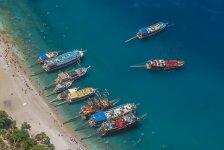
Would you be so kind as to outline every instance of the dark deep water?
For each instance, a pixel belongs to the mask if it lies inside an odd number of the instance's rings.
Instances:
[[[44,51],[55,49],[62,49],[68,51],[74,48],[83,48],[88,50],[81,66],[92,66],[87,76],[77,82],[76,86],[84,87],[89,86],[99,88],[102,92],[106,87],[110,92],[110,99],[122,97],[121,103],[130,102],[140,103],[136,114],[148,113],[148,117],[131,130],[110,137],[102,138],[98,136],[85,141],[93,149],[121,149],[182,150],[223,150],[224,122],[224,94],[223,80],[224,72],[223,61],[224,51],[224,0],[199,0],[195,1],[181,0],[159,0],[155,1],[143,0],[136,1],[132,0],[98,0],[94,1],[88,0],[24,0],[17,2],[10,0],[0,0],[0,8],[10,11],[12,15],[10,19],[13,27],[18,31],[14,33],[22,36],[29,41],[29,49],[23,50],[27,63],[32,63]],[[151,72],[144,69],[127,68],[131,65],[142,63],[151,58],[182,59],[186,61],[185,67],[176,71],[160,72]],[[159,21],[168,22],[173,25],[162,32],[146,40],[135,40],[126,44],[124,41],[135,34],[139,28],[158,22]],[[65,105],[58,108],[64,118],[69,118],[78,112],[82,103],[71,105]],[[35,77],[40,83],[41,88],[51,82],[58,72],[49,74],[44,73]],[[83,137],[95,131],[91,129],[86,129],[78,132]],[[85,121],[76,121],[71,124],[72,128],[81,125]],[[41,67],[37,66],[30,71],[37,70]],[[78,66],[72,66],[64,70],[68,70]]]

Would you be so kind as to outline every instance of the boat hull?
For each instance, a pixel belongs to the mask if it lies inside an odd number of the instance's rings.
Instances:
[[[118,133],[118,132],[122,132],[127,130],[135,126],[139,121],[140,120],[136,120],[135,122],[129,124],[122,128],[118,128],[112,129],[104,132],[100,132],[99,130],[100,135],[104,137],[105,136],[107,136]]]
[[[56,71],[60,69],[68,66],[73,65],[73,64],[78,62],[78,59],[75,59],[71,61],[63,64],[59,66],[57,66],[53,68],[48,68],[50,67],[46,68],[42,68],[47,72],[51,72]]]
[[[149,37],[158,33],[159,32],[160,32],[165,29],[168,23],[159,22],[159,23],[154,24],[145,28],[140,29],[138,33],[135,35],[140,39],[141,39]]]
[[[146,64],[146,68],[149,70],[171,70],[181,68],[184,64],[185,62],[184,61],[172,60],[151,60],[153,61],[148,61]],[[162,61],[163,63],[162,65],[156,65],[152,63],[156,63],[158,64],[159,61]]]
[[[84,76],[86,73],[89,67],[87,69],[85,68],[80,68],[73,71],[74,73],[71,74],[70,72],[72,72],[72,70],[71,70],[67,72],[63,72],[59,74],[55,81],[55,83],[59,83],[71,80],[75,81]],[[66,78],[64,77],[65,78],[60,77],[60,74],[64,74],[65,75],[66,73]],[[81,72],[80,71],[81,69],[85,70]]]
[[[90,94],[80,98],[78,98],[71,100],[68,101],[69,104],[75,103],[81,101],[88,100],[86,99],[95,95],[95,93],[92,93]]]
[[[138,33],[137,34],[138,39],[142,39],[150,37],[158,33],[159,32],[160,32],[165,28],[161,29],[158,29],[160,30],[154,31],[154,32],[143,36]]]

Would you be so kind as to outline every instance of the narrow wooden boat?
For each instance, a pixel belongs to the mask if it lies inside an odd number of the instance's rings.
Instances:
[[[96,89],[92,88],[86,88],[76,91],[73,92],[68,94],[67,98],[67,102],[70,103],[78,102],[79,101],[84,100],[94,95],[96,91]]]
[[[48,52],[44,53],[38,58],[37,63],[41,64],[49,60],[58,56],[59,52],[55,52],[57,51],[53,52]]]
[[[120,132],[123,130],[128,129],[132,127],[138,123],[140,119],[133,113],[130,113],[126,114],[120,117],[113,120],[108,120],[105,122],[103,122],[98,130],[98,133],[102,136],[104,136]]]
[[[86,68],[84,67],[82,67],[77,69],[73,69],[69,71],[65,72],[63,72],[59,73],[57,79],[56,78],[55,83],[59,83],[70,80],[76,80],[80,78],[85,75],[88,70],[90,67],[90,66]]]
[[[102,123],[108,120],[114,119],[120,116],[124,115],[128,113],[133,112],[136,110],[137,106],[135,103],[126,103],[128,104],[124,104],[108,110],[106,111],[101,111],[94,113],[96,114],[91,115],[90,120],[89,118],[89,123],[91,127],[96,127],[100,125]]]
[[[54,93],[58,93],[63,91],[67,89],[72,85],[73,81],[66,81],[64,82],[63,82],[59,84],[57,84],[54,90]]]
[[[84,52],[80,50],[72,50],[72,51],[65,53],[48,61],[47,61],[43,64],[42,68],[47,72],[55,71],[65,67],[73,64],[81,60],[80,59],[82,56],[83,58]]]
[[[138,34],[137,32],[136,36],[132,37],[129,39],[124,42],[128,42],[136,38],[142,39],[148,37],[149,37],[161,31],[166,28],[166,27],[168,24],[169,23],[159,22],[157,23],[147,27],[142,27],[144,28],[139,29]]]
[[[151,60],[147,61],[146,66],[147,69],[158,70],[169,70],[179,68],[183,66],[185,62],[181,60],[166,60],[158,59],[160,60],[155,59],[153,60]]]

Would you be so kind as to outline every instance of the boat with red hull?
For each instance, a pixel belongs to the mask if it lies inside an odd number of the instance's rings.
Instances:
[[[181,60],[167,60],[157,59],[153,59],[155,60],[151,60],[147,61],[146,66],[147,69],[152,70],[150,69],[155,70],[168,70],[175,69],[179,68],[183,66],[185,62]]]
[[[186,63],[182,60],[171,60],[157,59],[154,59],[147,61],[145,65],[134,65],[129,67],[136,68],[145,68],[149,70],[169,70],[176,69],[181,67]]]

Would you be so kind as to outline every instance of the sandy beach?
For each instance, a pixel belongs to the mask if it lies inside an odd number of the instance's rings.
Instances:
[[[7,41],[3,33],[0,36],[0,99],[0,109],[5,111],[12,117],[16,120],[18,127],[21,123],[26,122],[31,125],[31,133],[34,134],[39,133],[43,131],[50,137],[51,143],[55,146],[56,150],[75,150],[81,148],[86,149],[78,139],[73,136],[72,132],[68,128],[63,126],[51,107],[44,99],[40,92],[35,85],[35,83],[22,66],[15,55],[14,56],[15,47],[12,47]]]

